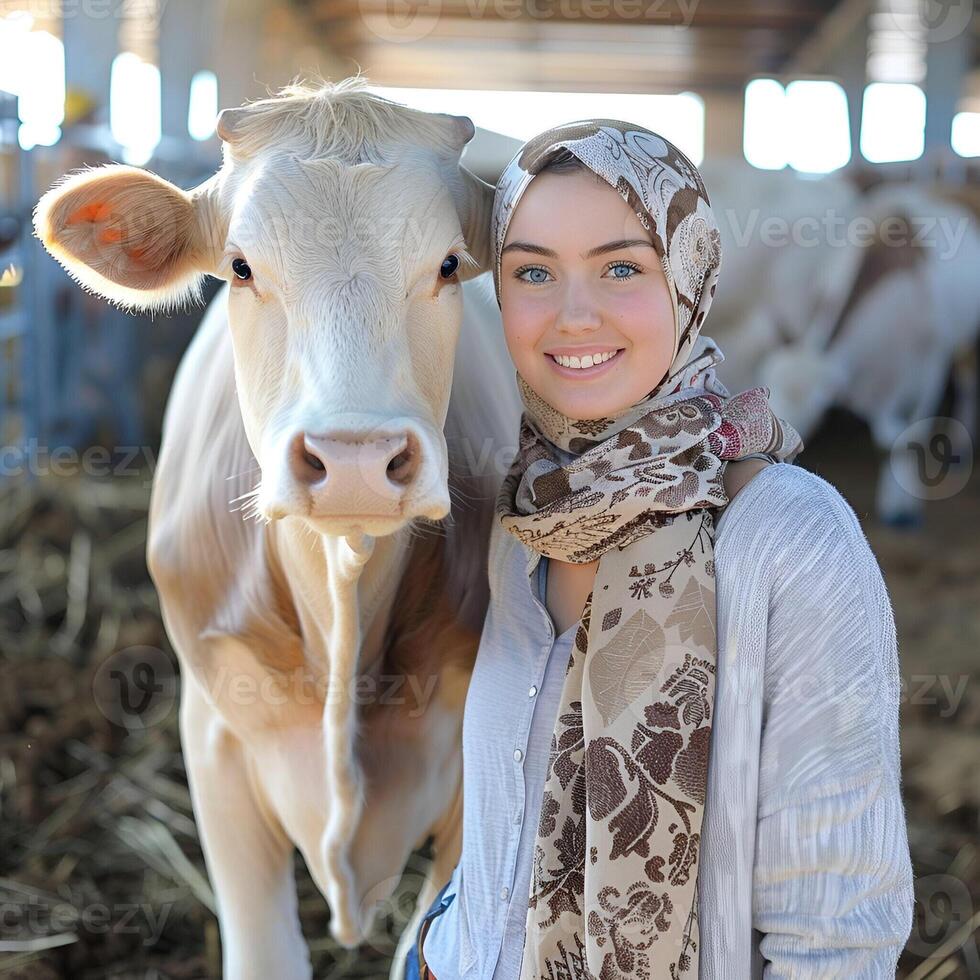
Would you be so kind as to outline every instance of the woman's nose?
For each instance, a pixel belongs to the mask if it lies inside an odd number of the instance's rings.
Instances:
[[[591,301],[586,290],[570,287],[566,292],[563,298],[556,322],[556,328],[563,333],[574,334],[593,332],[601,327],[603,320],[596,304]]]

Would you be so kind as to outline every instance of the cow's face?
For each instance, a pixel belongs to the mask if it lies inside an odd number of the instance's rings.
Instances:
[[[449,512],[447,449],[442,429],[448,406],[456,341],[462,317],[461,280],[486,268],[492,190],[459,166],[459,153],[474,131],[466,118],[418,113],[385,103],[383,137],[374,141],[360,129],[377,105],[366,93],[347,93],[330,123],[358,132],[323,134],[310,127],[310,105],[301,119],[295,100],[271,101],[223,114],[219,132],[226,141],[224,166],[211,181],[187,194],[145,172],[123,167],[102,168],[73,177],[43,198],[35,221],[44,243],[80,281],[120,303],[146,308],[184,298],[206,272],[226,280],[238,397],[248,439],[262,472],[250,511],[269,520],[300,516],[322,533],[390,533],[416,517],[441,518]]]

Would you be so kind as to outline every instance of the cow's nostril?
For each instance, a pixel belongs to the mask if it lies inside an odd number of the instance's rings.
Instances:
[[[388,461],[386,473],[389,480],[395,484],[404,486],[412,481],[418,468],[419,448],[416,438],[409,434],[406,438],[406,445]]]
[[[325,466],[321,460],[309,452],[304,450],[304,461],[313,469],[317,471],[325,471]]]
[[[289,454],[290,466],[295,478],[303,484],[312,485],[322,480],[326,469],[326,458],[302,433],[298,433],[291,442]]]

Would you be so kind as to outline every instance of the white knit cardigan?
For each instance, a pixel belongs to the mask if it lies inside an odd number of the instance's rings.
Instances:
[[[758,472],[719,516],[715,544],[719,658],[699,875],[700,980],[890,980],[913,923],[913,881],[900,784],[898,717],[900,687],[894,619],[880,568],[850,505],[830,483],[798,466],[779,462]],[[514,835],[510,744],[521,735],[505,705],[527,703],[527,671],[543,638],[528,632],[535,622],[520,543],[496,527],[491,538],[491,609],[467,701],[464,741],[464,851],[449,886],[457,896],[429,933],[424,950],[439,980],[517,979],[521,948],[501,948],[500,859]],[[548,746],[527,746],[535,784],[542,782]],[[515,902],[527,894],[529,867],[522,866],[514,883]]]
[[[711,785],[703,830],[700,909],[711,936],[702,935],[701,976],[721,980],[763,976],[770,979],[828,980],[894,977],[894,966],[913,926],[913,879],[901,793],[898,725],[900,686],[895,624],[882,573],[852,508],[831,484],[797,465],[776,464],[759,472],[722,514],[715,552],[719,618],[718,690],[709,768]]]

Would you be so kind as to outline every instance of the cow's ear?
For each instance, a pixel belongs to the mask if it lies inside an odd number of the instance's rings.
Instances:
[[[126,308],[149,309],[175,307],[190,298],[197,299],[207,267],[205,209],[209,206],[206,185],[189,193],[146,171],[122,165],[109,165],[69,175],[42,197],[34,213],[35,232],[48,250],[81,285]]]
[[[462,182],[462,189],[458,203],[461,225],[467,244],[467,249],[477,263],[477,267],[460,267],[459,280],[469,279],[490,269],[491,259],[491,216],[495,190],[494,186],[485,182],[460,164],[459,172]]]

